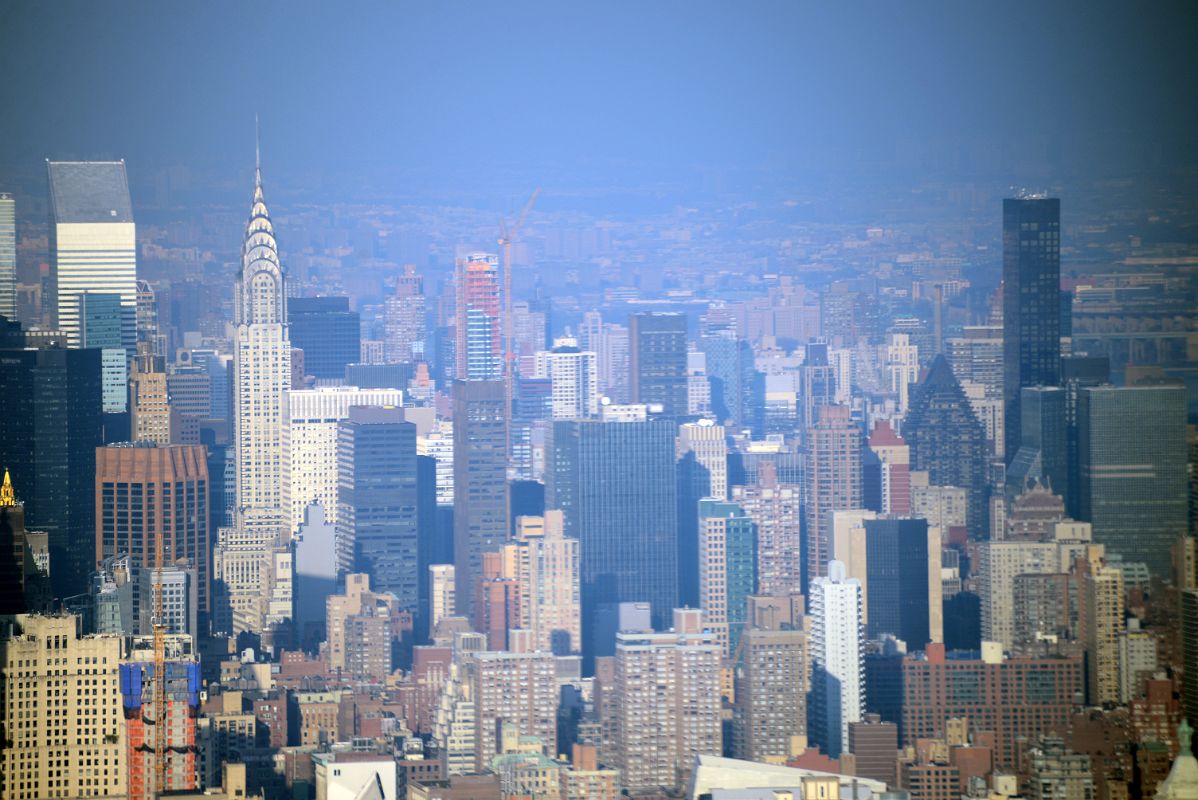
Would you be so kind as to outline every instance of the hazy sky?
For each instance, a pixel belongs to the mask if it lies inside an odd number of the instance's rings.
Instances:
[[[182,163],[223,171],[243,170],[252,156],[253,114],[260,111],[268,161],[278,175],[412,170],[486,182],[505,170],[554,172],[583,182],[649,170],[758,167],[764,165],[842,167],[878,162],[916,168],[992,162],[1020,170],[1023,149],[1038,154],[1030,169],[1119,170],[1129,165],[1192,166],[1198,134],[1198,14],[1194,3],[1058,2],[726,2],[154,3],[12,2],[0,3],[0,166],[60,157],[120,157],[150,165]]]

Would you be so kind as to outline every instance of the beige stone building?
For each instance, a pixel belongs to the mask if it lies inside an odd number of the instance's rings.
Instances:
[[[7,800],[28,800],[122,796],[126,794],[126,750],[118,668],[123,655],[123,638],[109,635],[77,636],[78,617],[66,614],[54,616],[18,615],[0,618],[0,638],[5,639],[0,664],[0,717],[6,741],[0,751],[0,796]]]

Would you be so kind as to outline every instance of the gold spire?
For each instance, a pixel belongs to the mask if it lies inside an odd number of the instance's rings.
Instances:
[[[17,505],[10,475],[7,467],[4,472],[3,484],[0,487],[0,507],[13,507]]]

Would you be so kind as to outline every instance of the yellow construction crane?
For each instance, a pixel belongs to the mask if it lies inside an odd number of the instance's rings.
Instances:
[[[513,338],[512,309],[512,269],[511,248],[512,242],[516,239],[541,191],[541,187],[536,187],[530,196],[512,227],[508,228],[504,220],[500,219],[500,237],[498,241],[503,253],[504,348],[505,410],[507,437],[507,450],[509,457],[511,453],[510,436],[515,356],[512,345]]]

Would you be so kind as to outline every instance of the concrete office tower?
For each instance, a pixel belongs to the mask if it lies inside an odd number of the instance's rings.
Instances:
[[[79,619],[72,615],[38,616],[20,614],[0,621],[0,672],[7,686],[0,700],[0,718],[5,734],[5,746],[0,749],[0,774],[4,775],[6,797],[32,798],[125,796],[127,791],[127,747],[119,682],[119,663],[123,655],[123,637],[106,635],[78,636]]]
[[[516,519],[516,541],[505,548],[505,570],[519,581],[521,587],[522,627],[531,631],[536,648],[559,656],[581,652],[580,542],[564,535],[564,520],[561,510],[547,510],[543,517],[521,516]]]
[[[430,606],[429,627],[429,634],[431,639],[441,620],[456,615],[456,600],[455,596],[456,582],[454,574],[455,569],[453,564],[430,564],[429,569],[429,602]]]
[[[288,391],[288,414],[285,440],[287,457],[283,469],[286,492],[290,500],[290,529],[293,535],[303,522],[306,508],[314,502],[323,507],[326,520],[335,525],[338,519],[337,498],[337,443],[339,423],[347,418],[351,406],[402,406],[403,394],[399,389],[361,389],[354,387],[323,387],[314,389]]]
[[[765,630],[750,628],[743,633],[735,666],[732,732],[735,758],[756,762],[788,758],[798,753],[798,741],[807,734],[807,693],[810,688],[810,671],[807,634],[802,630]]]
[[[891,333],[886,348],[886,366],[890,393],[896,397],[900,414],[905,413],[909,407],[910,389],[918,380],[920,360],[918,346],[911,343],[909,334]]]
[[[748,597],[756,592],[756,526],[740,507],[728,502],[706,499],[699,501],[699,595],[705,629],[711,631],[725,658],[735,654],[746,619]]]
[[[1021,390],[1020,398],[1021,431],[1018,450],[1009,460],[1006,477],[1006,492],[1008,500],[1019,494],[1032,481],[1049,487],[1057,495],[1065,499],[1069,492],[1067,437],[1066,391],[1059,387],[1026,387]]]
[[[805,347],[804,363],[799,368],[799,401],[798,412],[800,430],[806,430],[817,424],[821,418],[821,409],[827,406],[835,405],[835,398],[837,393],[836,372],[829,359],[827,343],[822,341],[811,341]]]
[[[622,788],[633,794],[660,791],[662,787],[679,791],[686,785],[697,754],[716,755],[722,752],[719,672],[721,656],[719,648],[706,633],[617,633],[612,686],[613,731],[609,745],[613,758],[612,767],[619,769]]]
[[[629,327],[630,351],[630,391],[632,403],[660,404],[664,415],[670,417],[686,416],[687,410],[687,317],[677,313],[638,313],[630,316]]]
[[[831,514],[834,510],[863,508],[863,481],[861,457],[861,430],[852,419],[848,406],[821,406],[818,421],[808,432],[805,479],[807,483],[806,502],[806,586],[810,586],[814,578],[824,576],[830,556],[830,532]]]
[[[1087,549],[1086,557],[1075,562],[1078,585],[1078,601],[1079,635],[1086,650],[1087,684],[1087,700],[1092,705],[1118,704],[1121,699],[1119,660],[1119,638],[1124,629],[1124,585],[1123,572],[1103,562],[1101,545],[1093,545]]]
[[[589,660],[595,609],[599,603],[648,601],[652,606],[654,628],[666,627],[677,597],[677,519],[675,443],[677,427],[671,419],[641,417],[640,421],[558,421],[552,426],[546,475],[546,506],[563,511],[565,535],[580,540],[584,654]]]
[[[906,642],[909,651],[923,650],[929,641],[943,641],[943,629],[941,598],[940,553],[940,532],[929,527],[925,519],[882,518],[864,520],[866,565],[869,616],[866,631],[871,640],[888,633]]]
[[[355,676],[369,676],[380,680],[391,673],[392,643],[399,638],[401,621],[411,618],[399,608],[397,600],[391,593],[372,591],[369,575],[355,573],[345,576],[345,588],[342,594],[329,596],[326,601],[326,622],[329,668],[335,672],[345,672]]]
[[[136,339],[139,346],[145,351],[160,356],[167,356],[167,336],[161,332],[159,322],[159,305],[153,285],[148,280],[138,279],[136,283]]]
[[[406,363],[423,360],[426,334],[426,304],[423,286],[423,278],[414,265],[408,263],[397,277],[395,293],[384,301],[384,355],[386,363]]]
[[[17,321],[16,300],[16,247],[15,202],[11,194],[0,192],[0,315],[11,321]]]
[[[1065,409],[1067,468],[1067,490],[1064,494],[1067,512],[1073,518],[1080,518],[1080,478],[1081,468],[1079,456],[1079,414],[1082,390],[1087,387],[1101,386],[1110,382],[1110,359],[1105,356],[1067,356],[1061,360],[1061,380],[1065,395]]]
[[[455,277],[456,289],[456,378],[466,381],[499,381],[504,377],[502,327],[502,310],[498,256],[485,253],[472,253],[457,260]]]
[[[1074,559],[1085,555],[1091,542],[1091,532],[1089,524],[1066,521],[1055,524],[1052,541],[991,540],[978,545],[975,567],[978,591],[981,602],[981,632],[984,640],[997,643],[1005,649],[1010,649],[1014,641],[1014,605],[1012,589],[1016,576],[1061,574],[1070,572]]]
[[[691,452],[702,476],[701,480],[706,490],[698,499],[705,497],[720,500],[728,500],[728,453],[724,427],[713,424],[710,420],[701,420],[694,423],[684,423],[678,427],[678,451],[681,458]]]
[[[455,382],[453,386],[454,516],[454,552],[458,615],[472,615],[476,583],[481,578],[483,553],[499,551],[510,537],[507,467],[506,403],[504,383],[500,380],[469,380]]]
[[[679,604],[692,606],[699,605],[699,538],[698,503],[706,497],[726,501],[728,494],[727,466],[728,459],[724,428],[705,418],[696,423],[684,423],[678,429],[678,534],[677,549]]]
[[[347,365],[361,361],[361,321],[359,313],[350,309],[348,296],[322,296],[318,297],[295,297],[290,299],[288,311],[289,337],[293,347],[304,350],[304,374],[322,381],[341,382],[344,378]]]
[[[763,422],[758,415],[764,403],[764,378],[755,369],[753,349],[748,342],[737,338],[734,331],[724,330],[712,335],[705,335],[700,339],[699,348],[706,357],[706,374],[710,389],[712,413],[719,424],[731,423],[736,429],[747,428],[760,433],[758,429]]]
[[[877,513],[870,510],[839,510],[832,513],[831,528],[831,557],[844,565],[846,577],[857,579],[862,585],[862,621],[866,626],[869,622],[869,604],[870,596],[868,584],[869,574],[867,552],[865,521],[876,519]]]
[[[846,577],[843,563],[833,561],[828,564],[828,576],[814,579],[809,592],[812,624],[811,633],[812,690],[809,717],[809,737],[829,757],[838,758],[847,743],[848,723],[860,721],[865,710],[863,645],[864,631],[861,615],[861,587],[858,580]]]
[[[1155,576],[1167,577],[1170,573],[1170,547],[1188,528],[1187,501],[1186,389],[1180,385],[1083,388],[1079,410],[1080,516],[1093,524],[1095,541],[1105,545],[1109,554],[1121,556],[1125,562],[1145,562]]]
[[[535,352],[533,378],[548,378],[551,382],[551,418],[556,419],[577,419],[598,416],[600,394],[598,386],[596,353],[580,350],[576,340],[571,338],[558,338],[551,351]]]
[[[453,422],[439,419],[425,434],[418,434],[417,445],[418,455],[435,459],[436,482],[436,501],[438,506],[453,506],[455,493],[454,477],[455,473],[454,460],[454,447]]]
[[[595,352],[597,356],[597,373],[601,393],[609,397],[614,403],[630,403],[630,340],[628,327],[622,325],[603,322],[598,311],[585,312],[580,331],[580,343],[583,349]]]
[[[138,620],[152,605],[152,595],[143,591],[143,574],[156,568],[157,541],[162,540],[162,566],[194,570],[196,578],[195,612],[202,630],[206,630],[211,608],[211,576],[208,521],[209,479],[203,446],[175,445],[154,446],[140,443],[105,446],[95,450],[95,541],[92,549],[95,563],[122,554],[128,555],[133,595],[133,620]],[[128,634],[149,634],[152,630],[128,630]]]
[[[913,391],[911,407],[901,431],[911,450],[911,469],[928,472],[928,482],[934,485],[966,488],[968,499],[967,521],[970,538],[982,538],[987,528],[988,489],[985,433],[944,356],[939,354],[933,361],[924,379]]]
[[[416,426],[404,420],[402,408],[391,406],[350,406],[347,417],[339,423],[337,438],[337,555],[339,571],[368,574],[375,591],[393,593],[402,608],[415,612],[418,602],[418,546]]]
[[[1022,431],[1020,390],[1026,387],[1059,386],[1061,353],[1060,258],[1060,200],[1053,198],[1009,198],[1003,200],[1003,383],[1005,455],[1009,463],[1018,450]]]
[[[50,231],[50,250],[56,272],[58,328],[65,334],[69,347],[81,347],[80,295],[87,292],[120,294],[122,307],[121,342],[127,353],[133,355],[136,339],[136,234],[124,162],[47,162],[52,212]]]
[[[538,737],[545,747],[555,748],[557,732],[557,712],[559,693],[554,656],[547,652],[484,652],[471,653],[465,663],[472,698],[475,706],[475,731],[474,772],[483,772],[499,752],[500,723],[513,726],[521,736]]]
[[[164,359],[144,352],[133,359],[129,381],[130,419],[131,439],[135,442],[148,442],[160,445],[169,445],[171,441],[171,413]]]
[[[855,776],[879,781],[889,786],[895,785],[898,748],[898,730],[895,722],[885,722],[876,714],[865,714],[861,721],[849,723],[848,730],[848,751],[854,755]]]
[[[95,449],[103,444],[100,351],[55,348],[42,350],[22,349],[0,351],[0,393],[5,403],[5,419],[0,428],[0,466],[10,470],[13,483],[21,489],[27,528],[46,532],[51,562],[51,587],[54,595],[63,598],[86,593],[95,563]]]
[[[122,413],[128,408],[129,392],[127,368],[129,355],[125,348],[122,339],[122,328],[124,313],[121,295],[113,293],[85,292],[79,295],[80,347],[102,349],[103,409],[105,413]]]
[[[264,586],[268,551],[275,542],[288,538],[290,524],[284,477],[287,394],[291,384],[291,348],[287,326],[286,276],[279,259],[273,226],[264,198],[260,166],[256,169],[253,199],[243,245],[240,279],[235,288],[235,302],[233,414],[236,479],[236,517],[234,528],[223,530],[219,542],[218,565],[232,615],[232,632],[261,629],[263,623],[259,598]]]
[[[881,513],[905,516],[911,512],[910,450],[905,440],[895,432],[887,421],[881,420],[875,425],[868,438],[868,445],[871,456],[863,466],[864,502],[866,507]]]
[[[801,486],[793,484],[778,483],[774,478],[776,470],[762,470],[753,486],[732,486],[730,499],[742,508],[747,516],[753,520],[757,529],[757,555],[758,593],[762,595],[781,596],[800,592],[802,584],[802,546],[801,529],[802,523]]]

